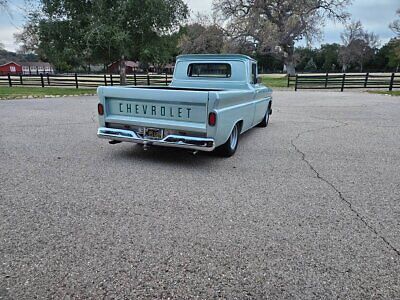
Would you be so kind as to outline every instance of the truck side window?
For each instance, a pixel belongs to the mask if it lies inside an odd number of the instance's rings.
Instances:
[[[257,65],[256,63],[252,63],[252,67],[251,80],[251,84],[256,84],[257,82]]]

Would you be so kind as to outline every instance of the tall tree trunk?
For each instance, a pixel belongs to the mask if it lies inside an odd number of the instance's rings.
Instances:
[[[282,46],[284,53],[284,63],[285,69],[287,74],[291,76],[295,76],[296,74],[295,66],[294,49],[294,44],[292,45],[284,45]]]
[[[286,59],[284,63],[285,65],[285,69],[287,74],[291,76],[295,76],[296,75],[295,64],[294,65],[293,61],[286,61]]]
[[[125,56],[123,55],[121,56],[120,65],[120,85],[126,85],[126,65]]]

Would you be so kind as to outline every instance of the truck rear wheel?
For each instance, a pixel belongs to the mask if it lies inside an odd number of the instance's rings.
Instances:
[[[263,119],[258,125],[258,127],[264,127],[264,128],[268,126],[269,122],[269,118],[271,114],[271,106],[269,106]]]
[[[216,150],[217,153],[224,157],[230,157],[234,155],[237,149],[239,140],[240,132],[240,125],[236,124],[233,129],[226,143],[218,147]]]

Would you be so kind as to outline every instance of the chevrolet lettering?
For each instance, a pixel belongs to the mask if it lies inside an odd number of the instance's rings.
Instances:
[[[216,151],[220,154],[227,157],[232,156],[237,150],[240,135],[255,126],[267,127],[272,110],[272,90],[261,84],[257,71],[257,62],[248,56],[240,55],[183,55],[177,57],[173,79],[170,85],[166,87],[156,86],[104,86],[98,88],[99,101],[98,108],[100,126],[98,130],[98,137],[109,140],[111,144],[123,142],[129,142],[141,144],[147,147],[154,145],[187,149],[194,151]]]
[[[180,119],[185,119],[190,120],[190,117],[192,108],[186,107],[173,106],[163,105],[159,105],[141,104],[125,102],[121,101],[118,105],[119,105],[119,113],[123,114],[139,116],[150,116],[159,117],[174,118],[176,117]]]

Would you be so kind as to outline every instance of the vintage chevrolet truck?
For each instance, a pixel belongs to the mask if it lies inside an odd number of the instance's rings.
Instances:
[[[237,148],[240,134],[256,126],[267,127],[272,110],[272,90],[260,84],[257,72],[257,62],[247,55],[178,55],[172,82],[167,87],[147,86],[103,86],[98,88],[99,103],[98,110],[100,127],[97,132],[98,137],[110,140],[111,145],[121,142],[131,142],[141,144],[146,148],[150,146],[165,146],[189,149],[193,151],[217,151],[222,155],[228,157],[233,155]]]

